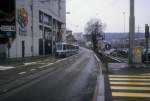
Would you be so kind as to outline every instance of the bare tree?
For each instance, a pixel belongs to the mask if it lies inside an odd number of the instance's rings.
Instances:
[[[94,51],[97,52],[98,52],[98,44],[97,35],[102,35],[104,32],[104,30],[106,26],[104,23],[102,23],[101,19],[94,18],[94,19],[89,20],[86,25],[85,29],[85,33],[91,36],[91,40],[93,48]]]

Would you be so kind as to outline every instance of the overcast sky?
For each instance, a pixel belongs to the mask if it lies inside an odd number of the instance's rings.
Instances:
[[[86,22],[90,20],[92,18],[99,18],[103,20],[101,21],[107,25],[106,30],[106,32],[124,32],[124,16],[125,16],[125,31],[128,32],[129,18],[129,0],[65,0],[67,1],[66,10],[68,12],[70,12],[70,14],[67,14],[67,28],[73,30],[73,32],[83,32]],[[140,31],[144,31],[144,28],[145,24],[149,24],[150,26],[150,0],[135,0],[135,9],[136,27],[136,32],[138,28],[138,24],[140,28]],[[125,15],[122,14],[125,12]]]

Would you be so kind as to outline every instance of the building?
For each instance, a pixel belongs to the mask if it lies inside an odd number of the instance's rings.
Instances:
[[[10,1],[5,1],[0,3],[0,51],[0,58],[14,58],[18,57],[37,56],[42,55],[53,54],[55,45],[56,42],[60,41],[64,41],[65,37],[64,32],[65,34],[66,24],[65,26],[66,18],[66,1],[64,0],[8,0]]]
[[[83,33],[81,32],[77,33],[74,33],[75,38],[79,41],[83,40]]]
[[[66,42],[70,44],[78,45],[78,41],[75,39],[74,35],[73,35],[71,30],[67,30],[66,33]]]

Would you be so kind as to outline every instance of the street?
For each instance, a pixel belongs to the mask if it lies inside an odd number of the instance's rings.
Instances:
[[[23,73],[20,75],[26,75],[24,80],[29,79],[26,83],[24,83],[20,86],[13,89],[1,95],[0,96],[0,100],[3,101],[92,101],[95,89],[96,84],[98,69],[97,62],[94,56],[93,52],[90,51],[86,49],[82,49],[79,54],[63,59],[57,61],[53,64],[49,65],[46,66],[46,69],[40,71],[37,65],[31,67],[35,68],[33,69],[29,69],[37,73],[30,74],[21,72]],[[40,75],[33,79],[30,79],[33,77],[40,74],[40,72],[44,72],[45,74]],[[23,82],[18,79],[17,83],[18,82]],[[27,75],[31,74],[30,75],[30,76]]]

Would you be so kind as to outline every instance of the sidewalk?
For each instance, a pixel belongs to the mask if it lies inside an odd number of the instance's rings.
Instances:
[[[44,56],[38,56],[30,57],[18,58],[14,58],[4,59],[0,59],[0,66],[15,66],[24,65],[24,63],[32,62],[39,61],[45,59],[54,59],[52,60],[56,59],[55,56],[50,55],[46,55]]]

